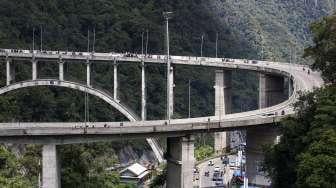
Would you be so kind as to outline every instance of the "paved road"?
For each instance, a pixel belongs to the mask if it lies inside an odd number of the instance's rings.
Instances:
[[[214,164],[213,166],[209,166],[208,164],[209,160],[199,164],[197,166],[199,170],[199,180],[195,180],[194,183],[194,187],[204,188],[211,187],[224,187],[222,186],[216,186],[215,181],[212,181],[214,170],[214,169],[216,166],[221,167],[219,168],[225,172],[224,174],[223,183],[225,185],[226,185],[230,182],[233,174],[233,170],[228,166],[225,166],[220,159],[220,158],[211,159],[211,162],[212,160]],[[229,157],[230,161],[235,161],[236,157],[237,156],[231,155],[227,157]],[[205,172],[208,171],[210,172],[209,177],[205,176]]]

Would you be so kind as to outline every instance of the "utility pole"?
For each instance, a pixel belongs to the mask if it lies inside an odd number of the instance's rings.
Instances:
[[[42,26],[40,26],[40,50],[42,53],[43,47],[42,49],[43,45],[42,47],[43,43],[43,33]]]
[[[166,56],[167,70],[167,119],[170,124],[171,112],[170,102],[171,91],[170,86],[171,88],[170,79],[170,72],[171,66],[169,56],[169,19],[171,18],[172,14],[172,12],[164,12],[163,15],[165,19],[166,25],[166,52],[167,58]]]
[[[216,59],[218,56],[218,31],[216,34]]]
[[[204,34],[202,34],[201,39],[201,57],[203,57],[203,46],[204,38]]]

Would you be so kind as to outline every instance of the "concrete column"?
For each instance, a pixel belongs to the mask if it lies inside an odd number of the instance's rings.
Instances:
[[[86,75],[87,81],[87,86],[91,87],[89,86],[91,86],[91,82],[89,81],[91,81],[90,74],[91,70],[90,72],[90,64],[89,60],[87,60],[86,64],[86,68],[87,72],[86,70],[87,77]]]
[[[284,77],[275,75],[271,75],[260,73],[259,74],[259,108],[264,108],[272,106],[280,103],[285,100],[284,89]]]
[[[288,96],[289,98],[292,94],[294,89],[293,84],[293,80],[290,78],[288,78]]]
[[[188,137],[173,137],[167,138],[167,188],[188,188],[192,187],[193,171],[195,163],[194,152],[194,139],[193,135]]]
[[[60,182],[61,177],[60,174],[60,169],[58,161],[57,150],[57,148],[55,144],[49,144],[47,145],[43,145],[42,152],[42,187],[45,188],[59,188],[61,187]]]
[[[32,80],[36,80],[37,78],[37,61],[36,60],[32,60]]]
[[[141,118],[143,121],[146,120],[146,88],[145,71],[145,64],[146,63],[142,62],[141,69],[141,98],[142,99],[141,102]]]
[[[228,70],[224,70],[220,69],[222,70],[216,70],[215,73],[215,115],[220,117],[218,118],[223,118],[226,114],[230,114],[231,113],[232,103],[232,71]],[[218,132],[214,133],[214,149],[217,153],[223,151],[223,149],[225,150],[229,150],[230,148],[230,132]]]
[[[118,96],[118,75],[117,66],[118,66],[116,61],[114,61],[114,85],[113,83],[114,91],[113,93],[114,97],[113,95],[114,100],[119,101]]]
[[[59,61],[59,80],[62,81],[64,80],[64,62],[63,61]]]
[[[10,85],[11,79],[12,81],[11,73],[10,64],[10,60],[8,59],[6,59],[6,85]]]
[[[170,68],[169,77],[170,75],[170,85],[169,90],[170,88],[169,95],[169,105],[168,103],[170,110],[170,119],[173,115],[174,109],[174,86],[175,88],[174,79],[174,69],[172,65]]]
[[[262,171],[262,167],[261,165],[264,159],[263,150],[263,146],[267,144],[277,144],[277,139],[278,131],[276,127],[269,125],[261,127],[256,127],[248,128],[246,134],[247,134],[246,143],[247,141],[246,154],[246,167],[248,180],[249,184],[253,185],[266,186],[270,186],[270,180],[266,177],[266,173]]]

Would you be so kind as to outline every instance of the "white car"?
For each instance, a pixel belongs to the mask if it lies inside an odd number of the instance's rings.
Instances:
[[[220,168],[221,167],[217,166],[214,168],[214,172],[220,172]]]

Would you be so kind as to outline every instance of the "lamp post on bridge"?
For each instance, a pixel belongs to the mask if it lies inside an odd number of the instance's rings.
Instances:
[[[35,27],[33,27],[33,36],[32,34],[33,42],[33,46],[32,47],[33,53],[34,55],[35,41]]]
[[[202,34],[201,39],[201,57],[203,57],[203,48],[204,38],[204,34]]]
[[[216,32],[216,59],[218,56],[218,32]]]
[[[171,66],[169,56],[169,20],[172,16],[172,13],[174,12],[163,12],[163,15],[165,19],[166,25],[166,50],[167,72],[167,118],[168,122],[170,122],[171,116],[171,104],[170,106],[171,100],[170,102],[171,90],[170,78]]]

